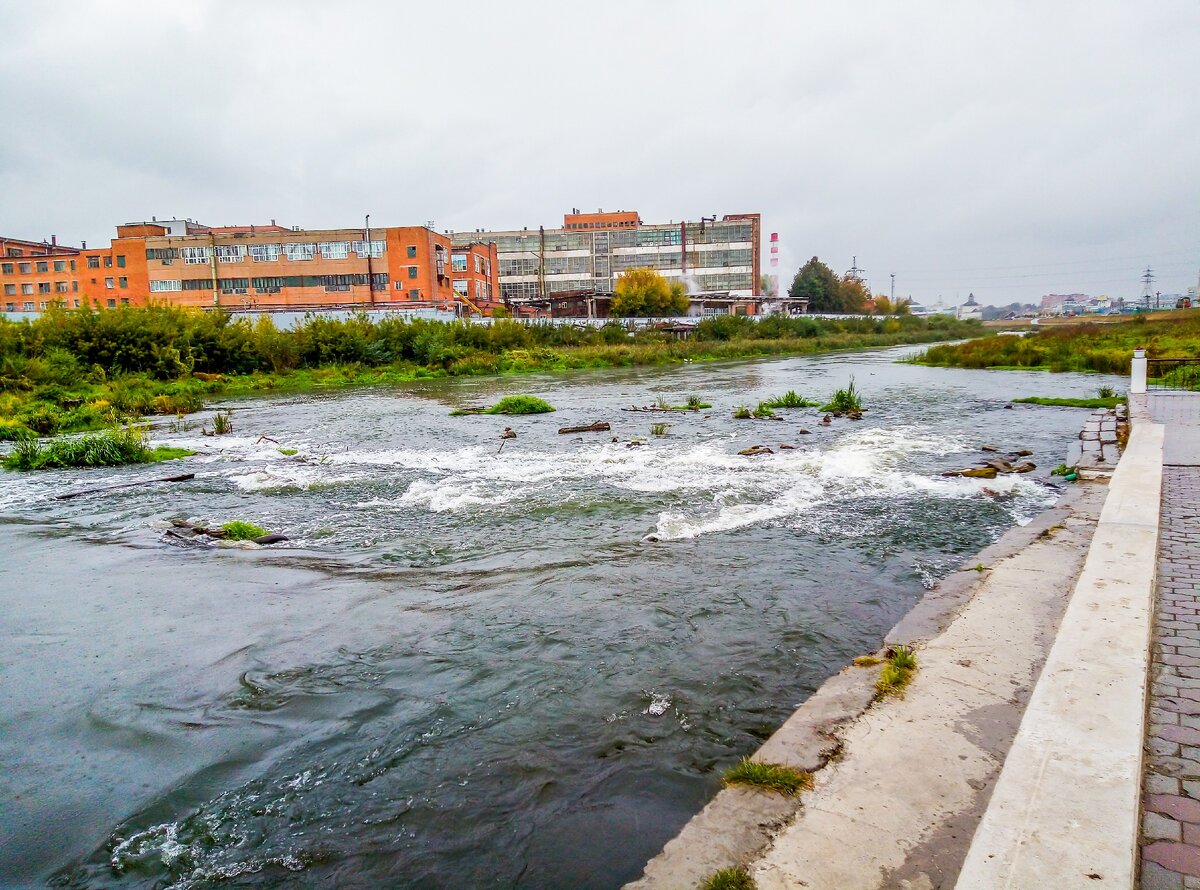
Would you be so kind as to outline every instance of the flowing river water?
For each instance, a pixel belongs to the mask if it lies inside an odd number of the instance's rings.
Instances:
[[[893,363],[906,349],[830,356],[415,384],[401,389],[344,391],[243,401],[234,406],[235,432],[219,438],[158,425],[155,439],[196,448],[198,457],[153,467],[0,475],[0,885],[84,887],[430,887],[615,888],[631,878],[718,788],[721,770],[756,748],[826,677],[878,642],[933,581],[1056,499],[1047,471],[1060,462],[1086,411],[1006,404],[1017,395],[1085,395],[1126,381],[1101,376],[932,369]],[[821,425],[816,410],[781,410],[782,422],[733,420],[732,408],[791,390],[822,399],[854,376],[868,407],[865,419]],[[259,549],[172,546],[163,536],[170,517],[249,521],[290,536],[290,543]],[[989,480],[941,477],[941,472],[975,463],[982,443],[1033,450],[1037,472]],[[449,408],[529,391],[559,410],[535,417],[448,416]],[[55,494],[192,471],[193,482],[143,485],[59,502]],[[665,414],[621,412],[620,408],[701,394],[713,409]],[[558,435],[557,428],[608,420],[613,432]],[[775,454],[743,458],[737,451],[760,443]],[[653,422],[670,423],[667,436],[650,435]],[[500,448],[505,425],[518,433]]]

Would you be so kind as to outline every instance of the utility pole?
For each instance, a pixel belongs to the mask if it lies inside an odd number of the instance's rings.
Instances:
[[[895,306],[895,272],[890,274],[891,281],[890,300],[894,310]]]
[[[1146,308],[1149,309],[1151,297],[1154,296],[1153,283],[1155,277],[1149,265],[1142,276],[1143,288],[1143,293],[1142,298]]]
[[[365,219],[365,244],[367,264],[367,270],[369,299],[372,304],[375,302],[375,292],[373,280],[372,255],[371,243],[370,214],[366,214]]]

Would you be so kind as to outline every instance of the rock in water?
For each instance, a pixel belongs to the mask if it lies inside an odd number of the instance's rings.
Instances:
[[[269,533],[252,539],[253,543],[261,545],[265,545],[287,541],[290,539],[287,536],[279,533]]]
[[[739,455],[748,456],[754,456],[766,454],[773,454],[774,452],[766,446],[757,445],[746,449],[739,451]]]
[[[811,431],[805,428],[800,428],[802,429],[798,430],[798,434],[802,435],[806,435],[811,434]]]
[[[996,478],[997,474],[996,468],[989,466],[975,468],[968,468],[960,470],[947,471],[941,474],[946,477],[963,477],[992,479]]]
[[[778,446],[780,450],[794,450],[795,446],[788,444],[781,444]]]
[[[987,452],[997,452],[1000,450],[997,446],[990,444],[985,444],[979,447],[981,450]]]
[[[1026,461],[1019,464],[1013,468],[1013,472],[1018,473],[1025,473],[1030,472],[1037,468],[1035,463]]]
[[[993,468],[1000,473],[1009,473],[1013,472],[1013,465],[1007,460],[998,458],[984,461],[984,466]]]

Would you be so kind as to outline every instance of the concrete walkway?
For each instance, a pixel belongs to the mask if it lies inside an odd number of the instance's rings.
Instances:
[[[1141,845],[1141,890],[1192,890],[1200,887],[1200,394],[1151,393],[1147,400],[1152,420],[1165,425],[1163,492],[1149,720],[1147,738]]]

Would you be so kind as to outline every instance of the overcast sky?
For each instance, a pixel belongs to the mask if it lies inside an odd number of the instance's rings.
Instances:
[[[1194,0],[984,2],[588,2],[278,2],[100,1],[0,5],[0,234],[104,243],[122,221],[180,216],[215,225],[269,221],[314,228],[356,225],[370,212],[373,226],[435,223],[438,229],[552,227],[572,208],[637,209],[646,223],[756,210],[782,239],[784,286],[800,263],[815,254],[842,273],[856,255],[874,290],[910,294],[919,301],[1031,302],[1050,292],[1137,296],[1147,264],[1163,294],[1196,285],[1200,267],[1200,4]]]

